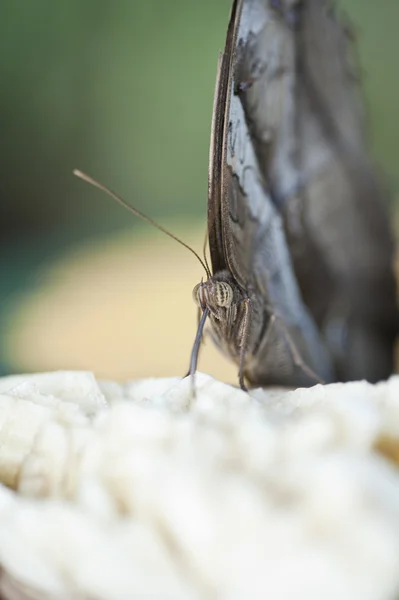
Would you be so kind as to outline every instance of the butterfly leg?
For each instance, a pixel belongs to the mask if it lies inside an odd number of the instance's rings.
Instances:
[[[245,357],[247,350],[251,319],[251,303],[249,298],[245,298],[242,303],[244,311],[243,318],[241,325],[240,355],[239,362],[239,382],[240,386],[243,391],[248,391],[244,381],[244,377]]]

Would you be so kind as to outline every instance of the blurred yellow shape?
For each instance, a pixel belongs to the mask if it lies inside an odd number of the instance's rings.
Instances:
[[[21,300],[8,318],[9,328],[5,336],[6,353],[14,368],[20,371],[40,371],[60,369],[77,369],[92,370],[99,378],[126,379],[171,376],[183,376],[187,371],[197,323],[196,308],[192,300],[192,289],[205,275],[193,255],[157,232],[138,233],[134,231],[78,247],[62,259],[44,267],[36,290]],[[230,383],[237,383],[237,368],[222,357],[208,337],[202,349],[199,369]],[[204,235],[195,228],[174,225],[173,230],[200,253]]]

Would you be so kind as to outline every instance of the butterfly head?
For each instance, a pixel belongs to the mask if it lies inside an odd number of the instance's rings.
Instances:
[[[224,281],[218,281],[213,278],[211,278],[204,282],[202,281],[193,288],[193,296],[194,302],[204,311],[207,307],[211,313],[215,315],[219,314],[221,308],[229,308],[233,301],[233,291],[230,285]]]

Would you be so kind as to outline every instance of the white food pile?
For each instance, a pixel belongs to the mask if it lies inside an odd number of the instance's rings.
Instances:
[[[189,600],[193,599],[346,600],[394,600],[399,594],[399,376],[374,386],[363,382],[322,386],[295,390],[256,390],[248,394],[200,374],[196,377],[197,397],[192,400],[190,380],[144,380],[123,385],[97,381],[92,374],[83,372],[58,372],[0,378],[0,555],[0,597],[7,599],[142,599]]]

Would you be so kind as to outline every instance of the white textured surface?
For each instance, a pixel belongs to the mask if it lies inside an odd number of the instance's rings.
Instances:
[[[364,383],[322,386],[297,391],[257,390],[248,395],[200,374],[197,378],[197,399],[191,402],[189,380],[147,380],[124,385],[97,382],[90,372],[57,372],[0,379],[0,480],[14,489],[0,488],[0,589],[5,598],[195,599],[200,598],[294,600],[388,600],[399,596],[399,377],[375,386]]]

